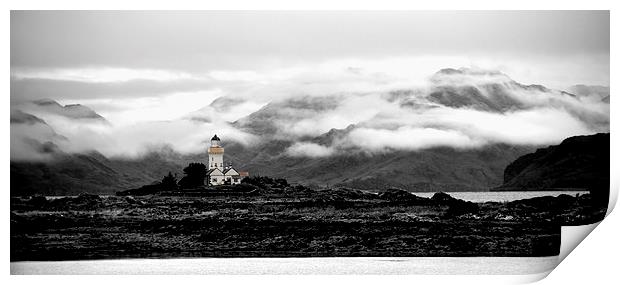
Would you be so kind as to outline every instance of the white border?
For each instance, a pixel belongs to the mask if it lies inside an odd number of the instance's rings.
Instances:
[[[324,0],[302,1],[270,0],[255,1],[249,0],[208,1],[186,0],[167,1],[163,0],[141,1],[117,0],[98,1],[60,0],[52,1],[38,0],[24,0],[20,1],[10,1],[6,5],[8,9],[61,10],[105,9],[118,10],[148,9],[153,10],[225,10],[229,9],[236,10],[406,10],[515,10],[611,10],[614,1],[598,0],[581,1],[577,0],[567,0],[559,2],[553,1],[530,0],[512,1],[476,0],[463,1],[455,0],[414,1],[400,0],[384,0],[380,1],[366,0]]]
[[[352,1],[317,0],[304,2],[275,0],[251,1],[252,0],[204,1],[177,0],[173,1],[144,1],[110,0],[102,2],[67,0],[45,1],[27,1],[3,1],[6,10],[2,17],[4,27],[2,31],[6,43],[3,47],[5,55],[2,59],[5,69],[3,85],[5,93],[3,111],[7,119],[9,110],[9,92],[8,80],[10,76],[9,33],[9,9],[169,9],[173,10],[196,9],[288,10],[292,9],[319,10],[381,10],[404,9],[435,10],[440,9],[483,10],[506,9],[542,10],[551,9],[576,10],[612,10],[612,36],[611,41],[612,51],[618,48],[618,39],[613,33],[618,31],[618,21],[614,16],[616,12],[612,1],[542,1],[538,0],[506,1],[474,0],[465,1],[453,0],[438,0],[423,2],[383,0],[379,1],[358,0]],[[95,278],[84,276],[58,276],[54,277],[10,276],[8,281],[12,284],[46,283],[59,284],[82,284],[86,282],[107,285],[113,282],[140,284],[155,284],[199,282],[209,281],[214,282],[256,284],[295,284],[337,283],[352,282],[364,284],[391,283],[401,284],[418,282],[442,284],[503,284],[512,281],[532,281],[536,279],[523,279],[512,276],[276,276],[207,276],[193,277],[167,276],[163,277],[151,276],[106,276]],[[543,283],[550,284],[605,281],[608,283],[617,280],[617,264],[619,251],[617,241],[620,220],[617,213],[612,213],[583,243]],[[9,142],[6,135],[2,154],[4,162],[1,172],[6,192],[9,188]],[[614,114],[618,114],[618,100],[612,99],[611,125],[612,129],[612,145],[618,145],[617,132],[618,120]],[[617,83],[617,57],[611,53],[611,87],[613,92]],[[4,228],[9,230],[9,202],[7,194],[2,209]],[[3,236],[2,253],[8,263],[9,249],[9,233]],[[612,148],[612,173],[618,173],[618,152]],[[617,199],[618,175],[612,176],[613,200]],[[10,132],[9,123],[6,119],[2,127],[5,134]],[[5,270],[7,275],[9,268],[8,264]]]

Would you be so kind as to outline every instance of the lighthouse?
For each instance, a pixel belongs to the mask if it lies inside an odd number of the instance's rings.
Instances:
[[[215,169],[219,169],[220,171],[224,171],[224,164],[223,160],[224,152],[224,148],[220,145],[221,141],[219,137],[216,135],[214,135],[211,140],[211,145],[208,150],[209,162],[209,170]]]
[[[209,170],[207,171],[207,175],[205,179],[205,185],[209,185],[213,186],[218,185],[231,185],[240,184],[243,177],[249,176],[248,171],[243,171],[239,172],[233,168],[231,163],[227,166],[224,165],[224,149],[221,145],[221,139],[216,135],[214,135],[211,140],[211,144],[208,150],[208,160]]]

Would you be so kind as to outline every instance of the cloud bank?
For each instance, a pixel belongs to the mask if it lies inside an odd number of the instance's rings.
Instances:
[[[56,152],[98,151],[108,156],[135,156],[163,145],[182,153],[203,152],[210,137],[216,132],[226,143],[237,142],[252,148],[273,140],[285,140],[292,147],[282,151],[283,155],[322,157],[355,151],[374,153],[385,151],[417,151],[432,147],[475,148],[495,143],[542,145],[556,143],[565,137],[609,130],[609,70],[610,64],[609,11],[196,11],[11,11],[11,159],[49,159]],[[31,103],[46,98],[60,103],[43,106]]]
[[[283,152],[291,156],[325,157],[357,150],[372,153],[391,151],[417,151],[433,147],[474,148],[496,143],[519,145],[542,145],[555,144],[568,137],[609,130],[609,103],[595,96],[580,96],[541,86],[521,84],[502,72],[480,68],[442,69],[410,80],[401,65],[394,64],[392,71],[379,64],[350,66],[350,62],[338,62],[276,70],[271,73],[245,72],[218,73],[209,75],[210,89],[194,92],[178,92],[152,97],[131,97],[120,99],[93,98],[82,101],[107,119],[109,124],[73,118],[35,108],[29,101],[13,103],[12,109],[24,111],[43,119],[49,127],[67,139],[62,141],[37,137],[42,143],[50,142],[64,152],[98,151],[108,156],[136,156],[158,146],[169,146],[181,153],[204,152],[211,134],[216,133],[230,142],[237,142],[251,147],[272,139],[289,140],[294,144]],[[21,155],[26,148],[18,145],[28,131],[21,125],[12,125],[12,159],[33,159],[32,155]],[[51,80],[91,81],[90,77],[70,77],[60,74],[58,78],[45,78]],[[147,73],[143,76],[127,73],[131,80],[148,77],[158,73]],[[163,76],[157,80],[177,80]],[[31,133],[41,132],[32,128]]]

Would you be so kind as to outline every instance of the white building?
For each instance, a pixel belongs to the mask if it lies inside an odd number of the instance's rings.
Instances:
[[[233,168],[231,164],[225,167],[223,156],[224,158],[224,148],[220,145],[221,141],[217,135],[215,135],[211,140],[211,145],[208,150],[209,159],[208,164],[208,170],[205,185],[227,185],[240,184],[243,177],[248,176],[248,172],[239,172]]]

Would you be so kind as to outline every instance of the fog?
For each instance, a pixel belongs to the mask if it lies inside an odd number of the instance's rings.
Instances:
[[[11,13],[11,109],[33,115],[45,122],[25,123],[11,120],[11,160],[46,160],[55,150],[69,153],[97,151],[107,156],[136,157],[154,149],[169,147],[182,154],[204,152],[211,136],[216,133],[227,143],[236,142],[251,148],[271,139],[291,140],[292,144],[284,153],[292,156],[323,157],[357,150],[372,153],[401,150],[416,151],[434,147],[477,148],[496,143],[519,145],[553,145],[570,136],[609,131],[609,105],[601,97],[567,94],[575,84],[609,86],[609,13],[604,11],[561,11],[379,12],[38,12],[16,11]],[[82,104],[106,119],[77,118],[32,105],[38,99],[52,99],[63,105]],[[250,129],[248,123],[267,126],[274,131],[267,133]],[[317,140],[333,129],[338,130],[335,137],[323,143]],[[437,73],[444,68],[463,68],[463,72]]]
[[[432,73],[425,78],[410,82],[400,77],[358,70],[352,76],[349,68],[327,74],[323,71],[310,72],[264,83],[241,92],[234,92],[222,85],[215,90],[196,93],[176,93],[153,100],[146,98],[131,98],[119,101],[99,99],[85,100],[97,112],[97,106],[109,106],[98,111],[111,123],[105,124],[85,119],[77,119],[47,112],[41,107],[33,108],[27,103],[15,104],[13,108],[22,110],[41,118],[67,140],[45,139],[33,127],[29,132],[17,125],[12,125],[12,159],[33,159],[32,154],[20,155],[25,146],[19,145],[17,137],[28,134],[42,141],[53,141],[62,151],[71,152],[98,151],[108,156],[138,156],[148,150],[166,146],[180,153],[193,153],[204,152],[212,135],[216,133],[227,142],[237,142],[247,146],[254,146],[259,142],[275,138],[294,141],[285,154],[294,156],[324,157],[355,149],[373,153],[400,150],[414,151],[433,147],[476,148],[495,143],[519,145],[540,145],[557,144],[567,137],[609,131],[609,104],[589,97],[581,97],[541,87],[523,87],[505,74],[494,71],[468,68],[463,70],[465,74]],[[510,102],[506,110],[478,108],[474,106],[451,106],[436,102],[430,94],[447,86],[469,96],[473,87],[488,100],[494,100],[496,94],[483,89],[490,84],[507,92],[502,100]],[[253,134],[236,124],[237,120],[275,126],[275,133]],[[333,129],[342,130],[342,134],[327,145],[314,143],[310,139],[323,135]],[[248,118],[252,113],[261,115]]]

